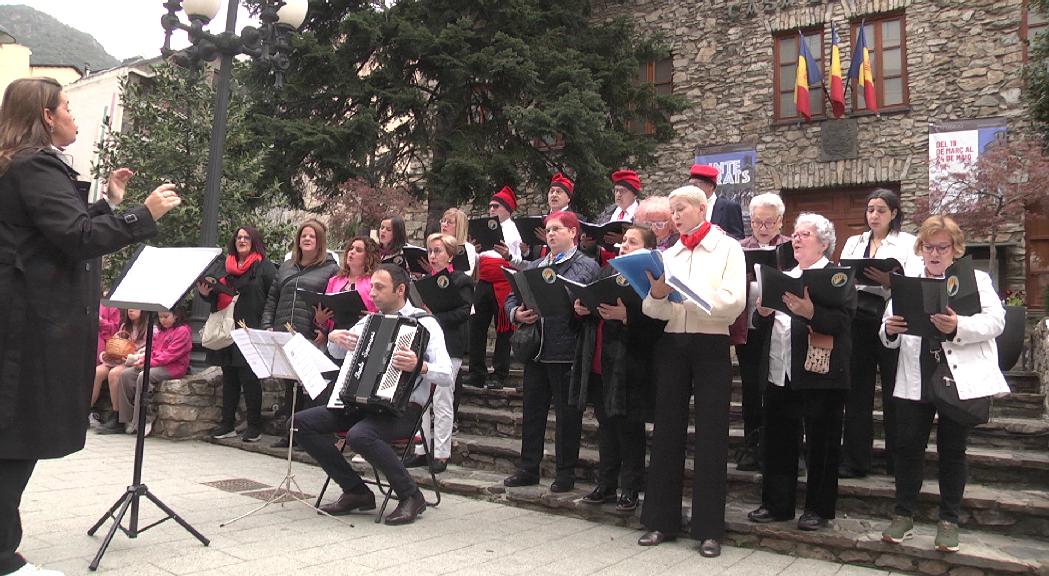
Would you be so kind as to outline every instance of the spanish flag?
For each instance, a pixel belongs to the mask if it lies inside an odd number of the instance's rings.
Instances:
[[[830,81],[830,89],[829,96],[834,117],[839,118],[843,116],[845,107],[844,86],[841,67],[839,44],[839,39],[835,28],[832,23],[832,37],[831,58]]]
[[[819,66],[809,51],[805,37],[799,32],[799,50],[794,97],[796,107],[800,115],[804,116],[807,120],[811,120],[809,88],[813,86],[821,85],[823,81]]]
[[[861,21],[858,33],[856,44],[853,51],[852,58],[848,75],[848,79],[855,79],[857,83],[855,88],[863,90],[866,108],[875,113],[878,112],[870,55],[865,38],[864,25]]]

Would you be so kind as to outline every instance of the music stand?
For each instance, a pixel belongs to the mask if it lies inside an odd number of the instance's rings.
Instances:
[[[314,399],[323,391],[327,384],[320,373],[335,371],[339,368],[319,350],[299,334],[248,329],[243,327],[233,332],[234,341],[257,377],[262,378],[274,377],[294,380],[289,427],[286,474],[268,500],[246,513],[221,523],[219,527],[224,527],[256,513],[275,503],[280,503],[282,507],[289,499],[298,502],[316,512],[330,517],[351,527],[355,526],[324,511],[309,501],[295,479],[292,465],[294,443],[296,406],[300,382]]]
[[[95,572],[118,528],[133,540],[139,534],[172,518],[206,547],[211,542],[153,494],[142,481],[146,419],[146,406],[148,402],[154,324],[158,311],[167,311],[176,304],[200,276],[222,252],[217,248],[159,248],[144,246],[137,251],[117,281],[110,298],[103,301],[109,306],[122,309],[137,308],[147,315],[147,333],[143,368],[136,395],[138,399],[136,407],[137,428],[133,476],[133,482],[111,507],[86,533],[91,537],[110,517],[114,520],[89,568]],[[146,498],[167,515],[163,518],[144,527],[139,527],[139,505],[142,497]],[[121,524],[129,509],[131,513],[127,529]]]

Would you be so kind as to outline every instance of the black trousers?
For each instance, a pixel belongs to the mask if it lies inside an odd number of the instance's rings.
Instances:
[[[345,411],[330,410],[325,406],[319,406],[295,413],[295,424],[298,430],[295,436],[299,443],[321,466],[330,477],[346,492],[357,490],[363,485],[363,480],[336,447],[332,440],[332,434],[347,430],[346,441],[351,449],[362,456],[385,475],[399,498],[403,499],[414,494],[419,489],[407,471],[400,457],[388,443],[393,440],[412,436],[421,411],[420,405],[412,403],[402,416],[367,412],[351,408]]]
[[[22,536],[19,508],[21,499],[36,464],[37,460],[20,460],[0,459],[0,574],[8,574],[21,568],[27,562],[17,552]]]
[[[486,352],[489,327],[493,321],[497,321],[500,307],[496,299],[492,284],[485,281],[477,281],[474,293],[474,314],[469,317],[469,375],[472,385],[483,386],[487,373]],[[510,358],[510,332],[497,333],[493,359],[494,377],[501,382],[509,376]]]
[[[935,405],[929,402],[895,399],[897,412],[897,443],[895,476],[896,480],[896,499],[895,512],[899,515],[913,517],[917,510],[917,500],[924,478],[925,453],[936,410]],[[966,447],[970,428],[945,417],[941,413],[937,426],[938,477],[940,494],[939,513],[940,520],[958,523],[967,477]]]
[[[651,457],[641,521],[647,529],[672,534],[681,532],[681,509],[685,452],[690,399],[694,394],[695,414],[695,450],[692,501],[691,535],[697,539],[720,539],[724,537],[727,482],[726,471],[727,462],[731,376],[730,344],[728,335],[686,334],[668,334],[662,335],[655,352],[657,393]]]
[[[742,386],[742,412],[746,445],[752,447],[759,445],[760,432],[763,418],[763,390],[764,384],[760,370],[761,358],[763,351],[763,338],[767,336],[766,331],[749,330],[747,343],[735,347],[738,361]]]
[[[764,469],[762,503],[776,517],[791,518],[795,516],[798,473],[799,439],[804,425],[807,450],[807,475],[805,511],[813,512],[825,519],[835,519],[843,411],[845,390],[792,390],[789,380],[785,386],[767,385],[765,399]]]
[[[223,396],[222,423],[233,427],[236,423],[236,412],[242,392],[245,400],[247,424],[260,430],[262,425],[261,413],[262,401],[262,392],[261,383],[250,367],[222,366]]]
[[[552,400],[555,413],[555,457],[557,478],[563,480],[574,479],[579,453],[582,423],[582,411],[568,401],[570,372],[572,367],[571,363],[545,363],[530,361],[525,364],[523,380],[523,411],[521,459],[519,469],[524,472],[538,476],[544,449],[547,418]]]
[[[878,336],[880,320],[854,320],[852,328],[851,384],[846,399],[842,458],[842,466],[864,474],[871,470],[874,431],[873,424],[873,414],[876,376],[880,373],[886,447],[886,460],[891,469],[896,441],[895,405],[893,399],[897,367],[898,350],[886,348]]]
[[[629,418],[623,415],[608,416],[605,409],[603,385],[600,375],[591,372],[588,399],[593,405],[599,425],[599,483],[609,489],[621,488],[625,491],[639,492],[644,489],[643,484],[646,446],[645,427],[643,420]]]

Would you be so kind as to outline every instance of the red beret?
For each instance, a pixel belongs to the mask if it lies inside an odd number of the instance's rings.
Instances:
[[[551,179],[550,186],[553,187],[555,186],[560,188],[566,192],[570,197],[574,197],[574,182],[563,174],[559,172],[553,175]]]
[[[508,186],[504,186],[501,190],[492,196],[492,200],[502,204],[508,211],[512,212],[516,210],[517,206],[517,200],[516,195],[512,189]]]
[[[690,171],[690,178],[698,178],[708,180],[716,185],[719,173],[718,169],[713,166],[702,164],[692,164]]]
[[[640,194],[642,187],[641,181],[636,171],[624,169],[622,170],[618,170],[611,175],[611,178],[613,185],[622,185],[632,190],[636,194]]]

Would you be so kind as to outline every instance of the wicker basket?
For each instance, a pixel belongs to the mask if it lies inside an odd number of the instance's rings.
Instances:
[[[115,360],[123,362],[131,352],[132,354],[136,349],[136,345],[130,338],[130,334],[126,331],[119,331],[107,340],[105,346],[105,354]]]

